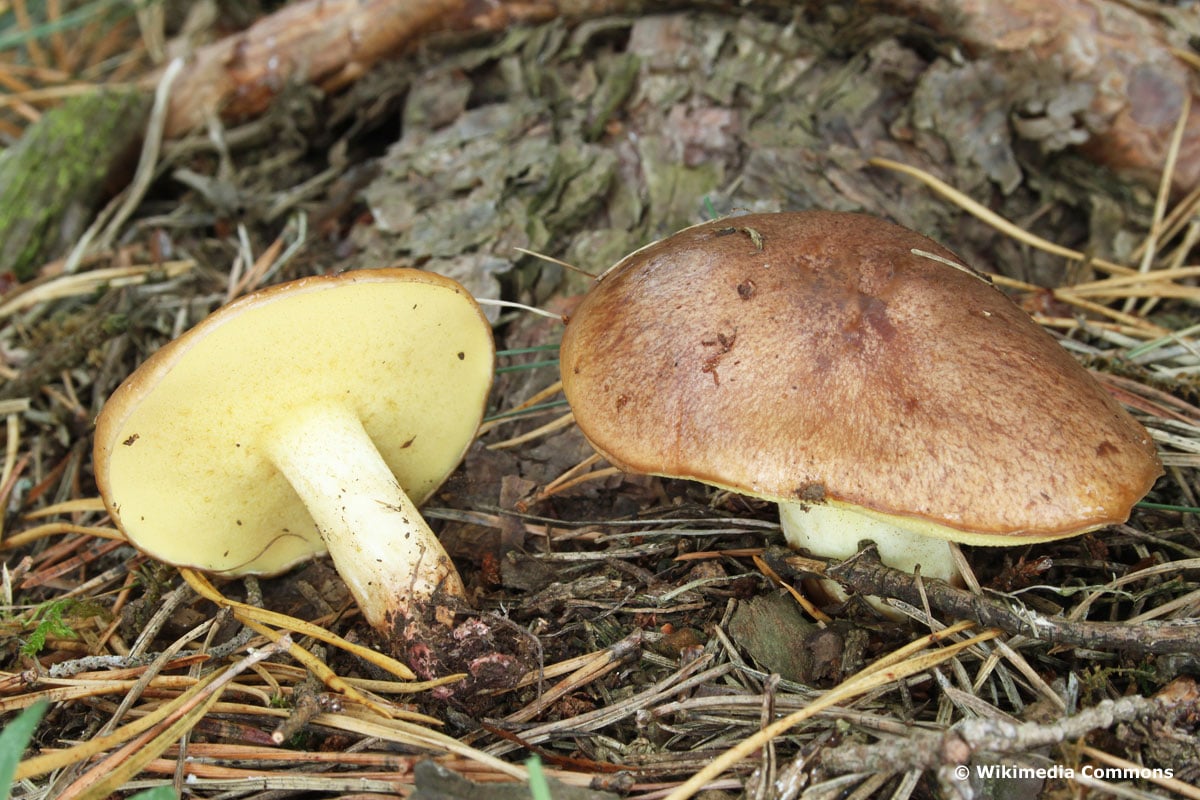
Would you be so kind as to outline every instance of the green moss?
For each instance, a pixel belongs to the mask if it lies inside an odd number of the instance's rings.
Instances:
[[[8,254],[0,265],[0,269],[12,271],[19,280],[29,280],[41,264],[64,253],[72,244],[100,198],[114,167],[124,159],[140,135],[148,100],[141,90],[108,90],[69,99],[29,128],[15,146],[0,154],[0,253]]]

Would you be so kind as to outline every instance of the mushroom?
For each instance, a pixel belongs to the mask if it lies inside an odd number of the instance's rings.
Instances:
[[[415,507],[427,498],[458,464],[477,430],[493,377],[494,347],[490,327],[472,297],[454,280],[417,270],[390,268],[306,278],[261,290],[223,307],[153,355],[114,392],[97,420],[94,461],[96,480],[109,513],[132,543],[158,560],[229,576],[278,574],[327,550],[369,624],[382,632],[421,608],[440,591],[450,598],[465,596],[453,564]]]
[[[932,240],[894,224],[861,214],[814,211],[740,216],[696,225],[630,254],[600,277],[567,324],[561,347],[562,385],[579,427],[599,453],[623,470],[699,481],[778,503],[787,543],[825,557],[847,557],[863,538],[875,540],[884,563],[947,581],[957,574],[949,542],[999,546],[1050,541],[1122,522],[1163,471],[1150,437],[1062,346],[985,278]]]

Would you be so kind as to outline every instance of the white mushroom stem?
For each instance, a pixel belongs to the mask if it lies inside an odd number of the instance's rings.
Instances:
[[[378,630],[386,631],[393,617],[408,618],[411,608],[429,601],[439,588],[447,594],[464,598],[465,592],[452,561],[396,479],[355,414],[346,408],[324,406],[306,409],[273,428],[271,436],[266,437],[269,457],[292,485],[315,522],[339,574],[347,584],[367,621]]]
[[[950,545],[945,538],[920,532],[872,515],[829,503],[784,503],[779,505],[781,524],[789,546],[807,551],[819,557],[846,559],[857,552],[859,542],[868,538],[877,545],[881,561],[891,567],[913,573],[919,563],[921,576],[951,582],[959,575]]]

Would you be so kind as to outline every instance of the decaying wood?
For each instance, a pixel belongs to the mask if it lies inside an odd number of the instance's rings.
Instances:
[[[645,4],[637,0],[550,0],[527,2],[472,0],[371,0],[367,2],[307,0],[290,4],[241,32],[199,49],[175,89],[165,135],[176,136],[203,125],[208,115],[218,112],[227,119],[245,118],[262,112],[288,83],[298,81],[332,91],[350,84],[383,58],[399,56],[428,33],[451,31],[496,32],[515,24],[544,22],[557,17],[629,12]]]
[[[1163,26],[1114,0],[1023,0],[1016,2],[977,0],[951,5],[938,0],[890,0],[888,7],[931,24],[975,54],[997,56],[1021,69],[1034,60],[1059,71],[1062,82],[1081,85],[1092,96],[1078,121],[1091,136],[1083,148],[1095,160],[1153,186],[1163,171],[1173,129],[1190,96],[1191,103],[1173,183],[1185,191],[1200,182],[1200,99],[1188,66],[1175,56]],[[679,7],[711,8],[722,4],[695,2],[646,3],[639,0],[544,0],[524,3],[511,0],[385,0],[324,2],[309,0],[292,4],[243,31],[197,51],[175,91],[166,134],[176,137],[203,124],[206,116],[218,112],[233,120],[261,113],[289,82],[303,81],[329,91],[346,86],[384,58],[400,55],[427,34],[448,31],[498,32],[514,24],[544,22],[558,17],[581,18],[617,13],[645,13]],[[761,2],[737,5],[744,10],[778,5]]]
[[[950,11],[940,0],[889,0],[891,9],[920,19],[951,36],[969,51],[1026,69],[1031,58],[1058,72],[1063,83],[1081,85],[1091,96],[1084,109],[1047,110],[1045,114],[1076,114],[1088,137],[1082,148],[1095,160],[1152,186],[1162,173],[1175,124],[1191,101],[1173,178],[1176,189],[1189,189],[1200,182],[1200,100],[1190,68],[1172,53],[1173,43],[1162,25],[1113,0],[1022,0],[1013,3],[973,0]],[[201,126],[214,113],[233,121],[261,114],[287,85],[300,82],[332,92],[353,82],[381,60],[403,54],[424,37],[437,32],[498,32],[517,24],[618,13],[643,13],[675,7],[719,8],[720,3],[684,2],[649,4],[639,0],[543,0],[536,2],[465,0],[371,0],[367,2],[306,0],[288,5],[243,31],[195,51],[173,90],[165,134],[174,138]],[[21,144],[0,160],[0,185],[6,187],[0,222],[0,249],[12,256],[9,266],[22,281],[54,253],[54,242],[75,236],[58,228],[69,207],[91,208],[110,165],[138,135],[147,99],[133,92],[70,101],[26,134]],[[80,143],[72,143],[71,116],[88,121],[74,130],[85,134]],[[156,73],[146,77],[147,88],[159,80]],[[775,7],[776,3],[758,2],[748,7]]]
[[[138,90],[113,90],[72,98],[51,111],[25,132],[18,144],[0,154],[0,253],[4,254],[4,268],[12,271],[20,281],[29,279],[36,268],[72,244],[87,223],[94,203],[99,199],[113,170],[127,158],[140,138],[150,97]]]
[[[333,89],[354,80],[386,54],[393,53],[429,29],[447,15],[462,12],[463,0],[412,0],[406,3],[389,0],[319,2],[311,0],[290,4],[245,30],[197,50],[176,86],[166,128],[167,137],[176,136],[203,125],[208,116],[218,111],[230,120],[260,114],[288,83],[299,81]]]
[[[1172,53],[1172,46],[1186,47],[1182,32],[1179,43],[1169,42],[1165,27],[1123,3],[1110,0],[1036,0],[970,0],[952,4],[937,0],[888,0],[891,9],[923,19],[976,55],[999,55],[1019,69],[1035,61],[1059,70],[1064,83],[1084,84],[1092,95],[1080,120],[1093,136],[1082,148],[1095,160],[1116,170],[1134,173],[1146,183],[1156,183],[1163,171],[1172,133],[1190,95],[1191,100],[1173,183],[1177,190],[1188,191],[1200,182],[1200,102],[1193,70]]]

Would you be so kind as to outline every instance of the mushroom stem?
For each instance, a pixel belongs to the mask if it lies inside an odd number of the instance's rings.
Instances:
[[[347,584],[368,623],[386,633],[397,616],[408,619],[414,607],[430,601],[437,590],[458,597],[466,596],[455,566],[389,468],[352,409],[320,405],[302,411],[273,429],[268,446],[269,457],[291,484],[313,518],[338,571]]]
[[[860,540],[869,539],[877,545],[880,559],[886,565],[912,574],[919,563],[921,575],[926,578],[937,578],[949,583],[959,575],[948,540],[931,533],[936,526],[912,522],[920,531],[908,529],[898,517],[896,522],[852,510],[827,502],[815,503],[780,503],[779,510],[781,523],[788,545],[822,557],[846,559],[856,553]]]

